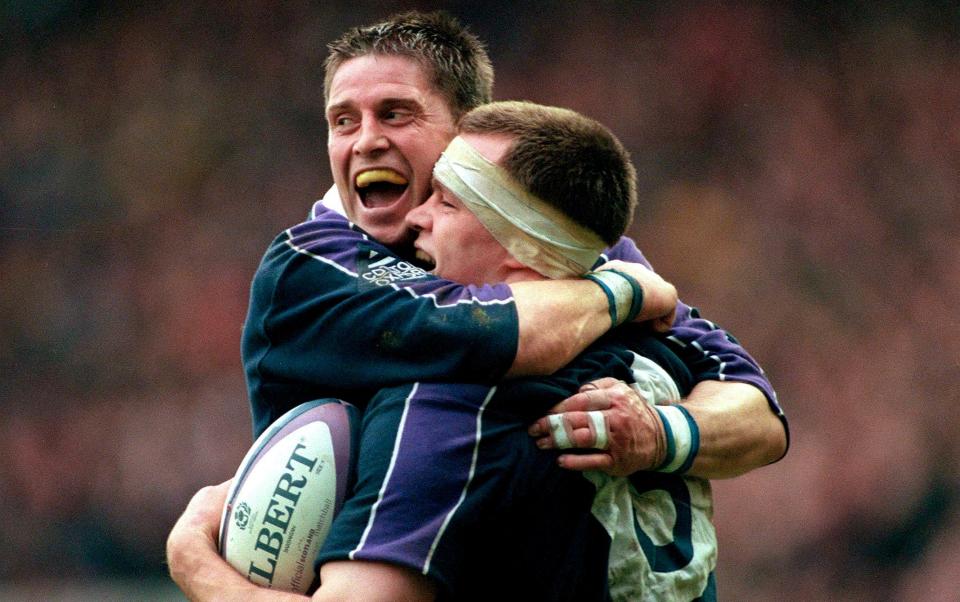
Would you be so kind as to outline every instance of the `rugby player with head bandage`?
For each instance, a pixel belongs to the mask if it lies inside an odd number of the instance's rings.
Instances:
[[[441,599],[491,599],[598,600],[610,595],[616,600],[713,599],[716,551],[709,483],[683,474],[697,453],[697,426],[688,413],[673,406],[643,406],[652,422],[656,412],[678,412],[682,420],[664,434],[656,471],[622,479],[591,471],[573,479],[526,438],[526,425],[558,396],[567,396],[598,377],[615,377],[641,390],[648,400],[665,404],[677,401],[693,385],[689,371],[663,340],[623,330],[598,342],[563,370],[550,377],[505,382],[498,387],[420,382],[383,391],[371,401],[364,420],[359,489],[346,505],[320,555],[322,580],[336,579],[345,558],[407,566],[413,581],[424,574]],[[615,239],[626,228],[635,205],[634,175],[626,152],[604,127],[571,111],[511,101],[483,106],[468,113],[434,169],[433,195],[407,216],[417,233],[418,256],[434,265],[437,276],[469,283],[534,281],[590,274],[606,243],[594,228]],[[598,438],[607,437],[603,413],[591,413]],[[629,315],[629,308],[611,301],[610,313]],[[554,190],[549,201],[529,189]],[[517,182],[516,173],[529,173],[526,187]],[[558,187],[551,186],[556,173],[567,174]],[[630,280],[628,276],[612,274],[611,282]],[[578,220],[565,212],[574,205]]]
[[[309,220],[282,233],[269,248],[252,286],[250,315],[244,331],[243,354],[257,433],[290,407],[317,397],[338,397],[363,405],[374,395],[383,411],[366,413],[369,420],[392,415],[383,396],[412,382],[481,382],[485,388],[505,377],[550,372],[566,363],[604,331],[639,312],[638,320],[658,316],[658,280],[628,264],[615,265],[624,275],[601,269],[590,277],[551,281],[522,262],[532,279],[482,279],[490,284],[465,286],[431,277],[402,254],[410,241],[403,217],[431,194],[430,169],[456,132],[456,121],[471,108],[489,100],[493,74],[481,45],[447,16],[408,14],[349,32],[330,46],[326,85],[328,145],[337,193],[347,217],[317,204]],[[607,450],[582,456],[561,455],[560,461],[571,468],[601,467],[621,475],[661,467],[685,469],[702,476],[738,474],[777,459],[784,451],[784,430],[772,390],[753,360],[726,334],[681,304],[671,336],[685,361],[672,375],[686,394],[684,371],[692,370],[695,387],[682,408],[655,410],[638,399],[632,371],[595,381],[573,396],[572,378],[552,390],[554,402],[570,395],[561,418],[540,421],[532,431],[543,448],[565,443],[575,447],[609,446]],[[202,548],[209,543],[201,506],[190,506],[167,543],[172,575],[191,597],[201,599],[250,586]],[[644,262],[632,241],[606,235],[608,215],[592,227],[610,247],[603,257]],[[570,185],[565,173],[546,178],[547,192],[530,188],[524,174],[511,170],[521,187],[553,202],[552,189]],[[529,385],[534,403],[514,409],[507,431],[513,432],[530,406],[545,411],[541,385]],[[500,410],[503,388],[521,388],[533,381],[506,381],[484,408],[485,416],[512,415]],[[640,545],[662,560],[663,533]],[[327,565],[394,567],[406,565],[387,563],[331,562]],[[446,592],[443,578],[427,576],[422,583]],[[562,210],[581,221],[575,204]],[[436,574],[439,551],[429,558]],[[575,473],[565,473],[582,486],[584,479]],[[460,407],[453,396],[449,396],[451,412]],[[438,271],[446,254],[435,253]],[[421,241],[433,230],[421,225]],[[702,436],[699,452],[694,445],[698,430]],[[382,583],[367,574],[364,583]],[[587,488],[591,503],[596,487]],[[565,503],[549,497],[553,507]]]
[[[553,454],[538,449],[526,426],[560,399],[601,377],[612,377],[639,387],[650,401],[670,404],[693,386],[690,371],[664,341],[641,333],[618,330],[597,342],[553,376],[515,379],[496,385],[419,381],[381,390],[366,404],[362,423],[356,486],[337,517],[319,554],[320,586],[313,598],[319,600],[488,600],[493,599],[606,600],[712,599],[716,546],[708,484],[676,473],[689,467],[696,452],[696,427],[690,416],[686,440],[665,430],[655,471],[630,478],[562,470]],[[616,281],[633,290],[638,286],[627,273],[591,271],[606,244],[598,229],[615,239],[626,229],[636,204],[635,175],[626,151],[603,126],[569,110],[509,101],[486,105],[469,112],[435,167],[431,196],[406,216],[415,231],[417,255],[440,277],[481,286],[492,280],[513,283],[590,275],[610,289],[609,310],[613,323],[628,321],[635,310],[618,298]],[[590,413],[598,439],[608,437],[602,412]],[[565,187],[553,188],[554,168],[565,175]],[[646,415],[655,422],[657,409],[645,404]],[[668,451],[683,446],[679,464]],[[516,176],[531,171],[526,187]],[[554,196],[539,196],[552,187]],[[576,219],[566,213],[575,205]]]

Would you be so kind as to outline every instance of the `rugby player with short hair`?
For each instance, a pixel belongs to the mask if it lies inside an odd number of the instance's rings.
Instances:
[[[495,381],[502,376],[552,370],[565,363],[613,322],[604,290],[586,279],[467,287],[431,280],[367,234],[375,234],[401,251],[408,241],[402,219],[408,210],[421,203],[429,191],[429,169],[453,134],[456,117],[464,112],[462,88],[478,90],[468,102],[488,100],[493,74],[458,77],[465,64],[489,64],[481,45],[450,18],[434,15],[406,14],[373,26],[350,31],[331,47],[326,90],[331,165],[342,206],[353,223],[325,207],[317,206],[310,220],[280,235],[268,251],[254,284],[244,343],[244,355],[258,432],[287,408],[307,399],[332,395],[353,400],[374,394],[373,389],[419,380]],[[725,334],[681,305],[673,332],[698,383],[683,404],[701,425],[702,445],[690,472],[704,476],[731,476],[778,459],[787,443],[772,390],[753,360]],[[600,410],[610,449],[585,456],[560,456],[566,467],[603,468],[621,474],[655,467],[664,424],[644,410],[635,393],[602,380],[599,386],[569,398],[563,408]],[[212,495],[209,489],[198,495],[170,537],[171,571],[182,585],[195,541],[212,543],[203,527],[202,501]],[[565,413],[550,433],[568,434],[571,445],[594,447],[601,429],[580,411]],[[645,289],[644,311],[656,316],[656,281],[641,271],[630,271]],[[609,251],[607,256],[644,260],[625,238]],[[548,437],[541,443],[548,447],[557,443]]]
[[[336,519],[320,554],[322,600],[355,595],[357,599],[464,600],[516,599],[571,600],[715,600],[716,543],[709,483],[683,474],[696,454],[696,424],[688,414],[676,407],[638,407],[652,420],[670,421],[674,429],[662,439],[652,465],[662,472],[641,473],[628,480],[595,473],[581,476],[557,468],[552,454],[540,452],[526,436],[526,425],[559,398],[600,377],[616,377],[644,390],[650,402],[676,402],[693,384],[689,370],[667,344],[641,333],[620,330],[597,343],[553,376],[508,380],[498,386],[420,382],[385,389],[372,398],[363,419],[357,487]],[[566,109],[503,101],[469,111],[434,169],[433,194],[406,217],[417,232],[416,252],[442,278],[480,285],[492,281],[515,283],[585,275],[615,286],[624,277],[615,272],[589,272],[605,246],[625,232],[636,204],[635,175],[627,153],[612,134],[596,122]],[[598,412],[591,412],[599,437],[609,436]],[[356,592],[367,581],[377,586]]]
[[[557,600],[640,600],[712,598],[712,573],[716,558],[715,536],[710,520],[709,488],[704,481],[681,476],[696,452],[688,446],[678,460],[665,453],[678,440],[671,435],[658,442],[654,466],[666,472],[637,475],[630,486],[625,479],[563,470],[526,435],[527,425],[559,399],[600,377],[615,377],[642,387],[659,402],[675,401],[693,385],[690,371],[665,343],[638,332],[618,332],[597,343],[559,372],[549,377],[511,379],[499,385],[418,382],[382,389],[368,402],[362,423],[357,482],[318,556],[321,584],[313,600],[488,600],[495,597]],[[613,288],[630,277],[615,271],[591,272],[605,246],[624,232],[636,205],[635,175],[626,150],[604,127],[569,110],[515,102],[485,105],[468,113],[435,168],[430,198],[406,216],[415,231],[417,253],[439,277],[480,285],[493,281],[515,283],[585,275]],[[652,514],[676,514],[667,545],[655,546],[643,529]],[[235,574],[220,583],[216,593],[267,595]],[[648,405],[641,408],[652,421],[663,413]],[[195,598],[206,599],[211,590],[187,589]],[[629,301],[609,311],[629,313]],[[597,422],[598,436],[606,437],[606,426]]]
[[[402,218],[427,199],[433,164],[455,133],[457,118],[491,97],[493,77],[489,59],[480,41],[447,14],[410,12],[367,27],[352,29],[331,44],[326,66],[325,91],[329,154],[336,190],[326,196],[331,206],[341,204],[344,215],[317,202],[309,220],[279,235],[268,250],[252,285],[250,314],[244,331],[243,354],[257,434],[290,406],[325,395],[362,402],[381,387],[423,379],[496,382],[500,377],[552,373],[611,327],[606,296],[591,281],[580,279],[476,287],[429,285],[421,289],[418,270],[408,259],[412,234]],[[705,440],[692,471],[704,477],[731,477],[779,459],[786,450],[786,425],[771,386],[756,363],[728,334],[681,303],[669,334],[680,344],[698,383],[683,404],[698,416]],[[620,389],[605,387],[561,404],[562,408],[602,410],[613,435],[604,453],[560,458],[568,468],[609,470],[622,475],[646,469],[655,427],[642,421]],[[668,285],[640,266],[620,264],[644,289],[639,322],[667,313]],[[604,258],[648,264],[633,242],[624,237],[604,253]],[[577,428],[584,414],[576,411],[561,415],[576,447],[593,447],[592,433]],[[376,375],[363,369],[376,364]]]
[[[334,396],[360,404],[382,387],[421,379],[496,382],[505,375],[548,374],[561,367],[611,326],[605,294],[588,280],[473,287],[423,282],[424,271],[397,255],[411,259],[413,231],[402,221],[407,212],[428,198],[433,164],[456,132],[456,119],[477,102],[488,101],[492,84],[489,62],[478,41],[444,16],[412,16],[350,33],[331,46],[326,90],[329,152],[335,183],[347,217],[322,206],[315,206],[311,219],[280,234],[270,246],[254,279],[242,350],[257,434],[289,408],[319,396]],[[673,314],[673,289],[642,265],[620,265],[640,282],[643,293],[640,321]],[[458,88],[475,90],[472,95],[458,93]]]

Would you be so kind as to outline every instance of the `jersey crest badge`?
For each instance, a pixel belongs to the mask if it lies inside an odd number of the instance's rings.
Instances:
[[[386,286],[396,282],[418,280],[425,277],[429,274],[423,269],[407,261],[381,253],[372,248],[367,249],[367,253],[361,255],[358,264],[358,272],[360,279],[360,286],[361,290],[379,286]]]

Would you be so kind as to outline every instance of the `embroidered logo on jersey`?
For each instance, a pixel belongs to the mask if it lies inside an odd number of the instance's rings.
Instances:
[[[397,282],[421,279],[429,274],[425,270],[410,263],[392,256],[382,254],[373,249],[369,249],[368,254],[359,260],[358,271],[361,280],[360,287],[365,288],[375,286],[385,286]]]

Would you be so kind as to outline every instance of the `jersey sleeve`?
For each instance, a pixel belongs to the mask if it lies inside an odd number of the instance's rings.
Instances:
[[[590,513],[595,487],[579,473],[558,468],[555,453],[539,450],[526,432],[526,422],[496,407],[513,407],[513,401],[495,402],[496,387],[442,383],[418,383],[379,392],[370,403],[363,417],[356,485],[332,525],[317,557],[317,565],[336,560],[352,559],[397,564],[427,576],[438,584],[438,600],[479,601],[505,597],[518,600],[602,600],[606,591],[609,535]]]
[[[678,353],[691,370],[695,382],[710,380],[742,382],[755,386],[764,393],[772,409],[787,428],[786,419],[777,399],[775,391],[756,360],[747,352],[733,336],[712,322],[701,317],[697,309],[687,305],[680,301],[677,307],[676,320],[667,338],[675,347]],[[650,264],[631,239],[624,237],[617,244],[606,251],[601,260],[620,260],[640,263],[652,269]]]
[[[269,247],[254,277],[241,348],[254,417],[254,431],[259,432],[289,407],[314,398],[333,396],[360,403],[381,388],[420,380],[494,382],[506,373],[516,354],[519,326],[509,286],[466,286],[440,280],[396,256],[333,211],[321,210],[315,217],[280,234]]]
[[[469,542],[462,540],[461,528],[471,529],[478,516],[461,512],[462,498],[475,474],[474,455],[479,444],[478,423],[491,391],[489,386],[434,383],[417,383],[381,391],[373,398],[363,416],[356,484],[339,513],[318,555],[318,566],[330,561],[347,559],[386,562],[403,566],[428,576],[445,589],[451,589],[463,569],[461,557]],[[460,554],[434,556],[439,541],[451,536],[456,538]]]

